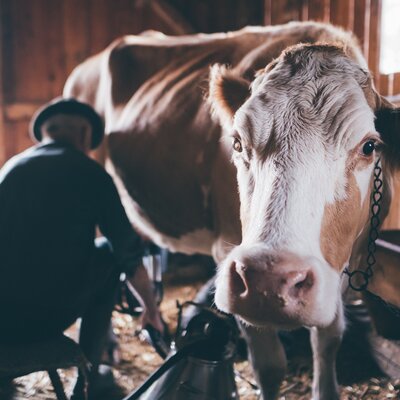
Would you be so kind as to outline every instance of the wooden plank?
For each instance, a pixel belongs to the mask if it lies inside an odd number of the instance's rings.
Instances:
[[[377,87],[378,92],[382,95],[385,96],[389,95],[389,75],[383,74],[381,74],[379,81],[379,87]]]
[[[5,134],[6,130],[4,118],[4,103],[5,105],[4,96],[4,79],[5,81],[4,71],[5,71],[3,67],[5,58],[4,55],[4,39],[0,43],[0,167],[3,165],[7,158],[6,149],[6,136]],[[6,29],[8,18],[8,14],[5,7],[5,1],[0,2],[0,37],[7,37],[6,33]]]
[[[26,120],[30,120],[35,111],[43,104],[40,102],[26,102],[24,103],[12,103],[4,104],[4,116],[5,120],[9,122],[16,121]]]
[[[29,136],[29,121],[4,121],[5,148],[4,148],[6,160],[10,158],[16,154],[24,150],[33,145],[33,141]]]
[[[388,91],[387,95],[389,96],[393,96],[394,92],[394,74],[389,74],[388,77]]]
[[[364,55],[367,61],[368,61],[369,54],[369,50],[370,30],[370,22],[371,4],[371,0],[365,0],[365,4],[364,25],[364,30],[363,47]]]
[[[112,34],[113,24],[113,11],[109,7],[109,2],[106,0],[87,0],[87,7],[89,15],[96,15],[96,19],[90,18],[88,27],[89,47],[92,54],[99,52],[105,48],[118,34]],[[100,25],[102,29],[98,29]]]
[[[367,8],[366,0],[354,0],[354,8],[353,12],[354,18],[353,27],[353,31],[359,40],[363,50],[365,56],[365,50],[364,46],[365,40],[365,19]]]
[[[66,1],[63,1],[63,48],[65,60],[65,70],[68,75],[72,71],[74,67],[84,60],[90,53],[89,33],[90,17],[86,6],[81,6],[87,4],[87,0],[70,0]]]
[[[393,195],[389,213],[383,225],[383,229],[400,229],[400,172],[396,172],[393,187]]]
[[[267,25],[272,25],[272,0],[264,0],[264,24]]]
[[[308,5],[308,14],[309,20],[320,21],[325,22],[329,22],[330,18],[330,0],[309,0]]]
[[[353,29],[354,19],[354,0],[336,0],[330,2],[330,22],[335,25],[341,26],[346,29]]]
[[[167,34],[177,35],[178,34],[187,34],[194,31],[190,24],[172,7],[163,1],[139,2],[128,0],[115,0],[111,2],[107,0],[87,0],[89,15],[96,15],[95,23],[93,23],[93,19],[89,17],[88,31],[90,54],[96,53],[102,50],[113,40],[123,35],[132,34],[138,34],[145,30],[152,29],[161,31]],[[227,21],[232,25],[232,19],[227,17]],[[97,28],[101,25],[102,29]]]
[[[392,95],[395,96],[400,95],[400,72],[396,72],[394,75],[393,73],[394,77],[393,91]]]
[[[309,0],[303,0],[302,2],[300,16],[300,20],[303,21],[308,21],[309,19],[308,9],[309,7]]]
[[[280,1],[276,1],[272,2],[272,6],[271,15],[272,25],[283,24],[292,21],[300,20],[302,6],[301,2],[293,0],[284,0]]]
[[[373,74],[375,79],[376,84],[379,88],[379,80],[380,76],[379,69],[380,45],[380,38],[381,28],[380,24],[381,20],[381,14],[382,4],[381,0],[371,0],[370,7],[369,39],[368,62],[369,67]]]
[[[8,158],[32,144],[28,134],[28,124],[32,115],[36,109],[51,98],[60,95],[66,78],[73,68],[91,54],[104,49],[114,38],[123,34],[138,33],[145,29],[161,29],[171,34],[184,33],[184,29],[189,30],[189,26],[174,9],[163,1],[142,2],[127,0],[54,0],[0,0],[0,33],[1,37],[0,52],[0,165]],[[207,9],[213,11],[209,4]]]
[[[1,13],[0,37],[1,41],[0,45],[1,47],[1,52],[0,56],[3,60],[0,60],[2,69],[1,73],[2,77],[1,96],[4,102],[11,100],[13,95],[13,82],[15,78],[15,71],[12,64],[13,54],[12,31],[13,33],[12,24],[12,19],[11,0],[0,1]]]
[[[354,27],[355,13],[355,4],[354,6],[355,0],[349,0],[349,6],[348,10],[349,14],[347,26],[346,28],[349,30],[353,31]]]
[[[14,71],[13,80],[13,100],[24,101],[40,100],[46,101],[60,93],[66,76],[62,41],[63,32],[62,27],[62,0],[37,0],[33,3],[22,0],[13,0],[11,4],[11,13],[13,57],[9,61]]]

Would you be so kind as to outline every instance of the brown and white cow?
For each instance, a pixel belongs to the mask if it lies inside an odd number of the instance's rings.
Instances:
[[[285,355],[276,333],[276,327],[292,328],[304,325],[311,328],[314,357],[313,399],[337,399],[338,393],[335,372],[335,356],[344,328],[341,294],[341,273],[346,266],[356,268],[362,259],[368,230],[370,199],[374,166],[379,156],[383,167],[384,201],[382,215],[386,214],[390,200],[390,177],[395,166],[399,139],[391,121],[396,112],[375,91],[365,60],[351,35],[331,26],[315,23],[292,23],[274,27],[251,27],[232,33],[170,37],[156,33],[120,38],[102,52],[77,67],[66,83],[64,94],[92,104],[105,118],[110,169],[117,182],[124,204],[133,223],[156,242],[173,250],[211,254],[220,265],[216,288],[216,304],[221,309],[235,314],[243,321],[250,346],[252,362],[265,399],[275,397],[285,370]],[[376,115],[381,129],[377,132],[374,121]]]

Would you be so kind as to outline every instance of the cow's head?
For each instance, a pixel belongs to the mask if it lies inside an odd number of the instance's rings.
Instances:
[[[288,49],[260,73],[251,84],[223,67],[215,66],[211,70],[210,97],[214,109],[232,139],[232,157],[236,166],[241,205],[242,243],[234,248],[219,268],[216,291],[216,304],[221,309],[238,315],[251,324],[262,326],[270,323],[286,327],[305,326],[327,326],[334,319],[340,299],[341,273],[351,259],[355,260],[356,248],[362,249],[368,232],[370,202],[374,165],[380,156],[384,167],[385,188],[384,199],[389,202],[388,164],[393,165],[398,158],[400,132],[393,127],[399,114],[375,92],[370,75],[348,56],[343,46],[322,45],[299,45]],[[387,205],[381,214],[387,213]]]

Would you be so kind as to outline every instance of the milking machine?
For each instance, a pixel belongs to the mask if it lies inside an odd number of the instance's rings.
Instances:
[[[143,258],[143,264],[147,271],[150,280],[152,281],[154,289],[156,301],[159,306],[163,297],[162,273],[165,271],[167,263],[166,256],[166,251],[151,242],[146,248]]]
[[[236,322],[232,317],[202,303],[210,304],[208,297],[212,291],[213,280],[210,280],[196,298],[201,304],[197,302],[186,302],[181,305],[177,302],[178,310],[178,322],[174,340],[170,343],[168,336],[163,335],[151,326],[145,326],[140,334],[156,351],[164,360],[163,364],[138,388],[122,400],[225,400],[238,399],[233,363],[240,335]],[[143,262],[154,285],[157,303],[161,302],[163,294],[162,284],[163,254],[156,246],[149,246],[146,251]],[[139,315],[142,310],[128,281],[123,279],[117,310],[132,315]]]
[[[239,333],[235,320],[230,316],[208,307],[192,302],[187,302],[182,305],[178,305],[178,326],[174,340],[170,346],[170,350],[163,364],[137,389],[123,399],[125,400],[209,400],[213,399],[224,400],[238,399],[233,364]],[[185,327],[182,326],[182,309],[188,305],[195,306],[201,310],[191,318]],[[156,348],[164,347],[158,343]]]
[[[154,295],[158,306],[162,302],[163,294],[162,273],[165,271],[167,263],[167,252],[156,245],[152,243],[148,243],[145,247],[142,261],[145,268],[154,288]],[[135,295],[135,291],[124,273],[120,277],[121,283],[115,307],[116,311],[133,316],[139,316],[143,311],[142,306],[137,299]],[[167,326],[163,320],[165,334],[163,335],[150,325],[146,325],[141,331],[140,336],[154,347],[154,348],[161,357],[165,358],[170,350],[169,344],[170,340]]]

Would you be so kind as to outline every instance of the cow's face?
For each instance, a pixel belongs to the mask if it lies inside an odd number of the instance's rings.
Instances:
[[[257,325],[275,324],[286,327],[305,326],[326,326],[334,319],[340,299],[340,287],[341,273],[348,264],[356,242],[365,236],[368,231],[370,201],[374,166],[380,156],[384,160],[382,136],[375,130],[374,111],[381,101],[373,89],[369,75],[347,56],[341,48],[324,45],[301,45],[287,51],[255,79],[250,92],[244,81],[239,80],[223,68],[214,67],[211,76],[210,93],[215,110],[228,127],[232,144],[233,160],[236,166],[241,205],[242,243],[233,250],[219,268],[216,292],[216,304],[221,309],[241,316],[245,321]]]

